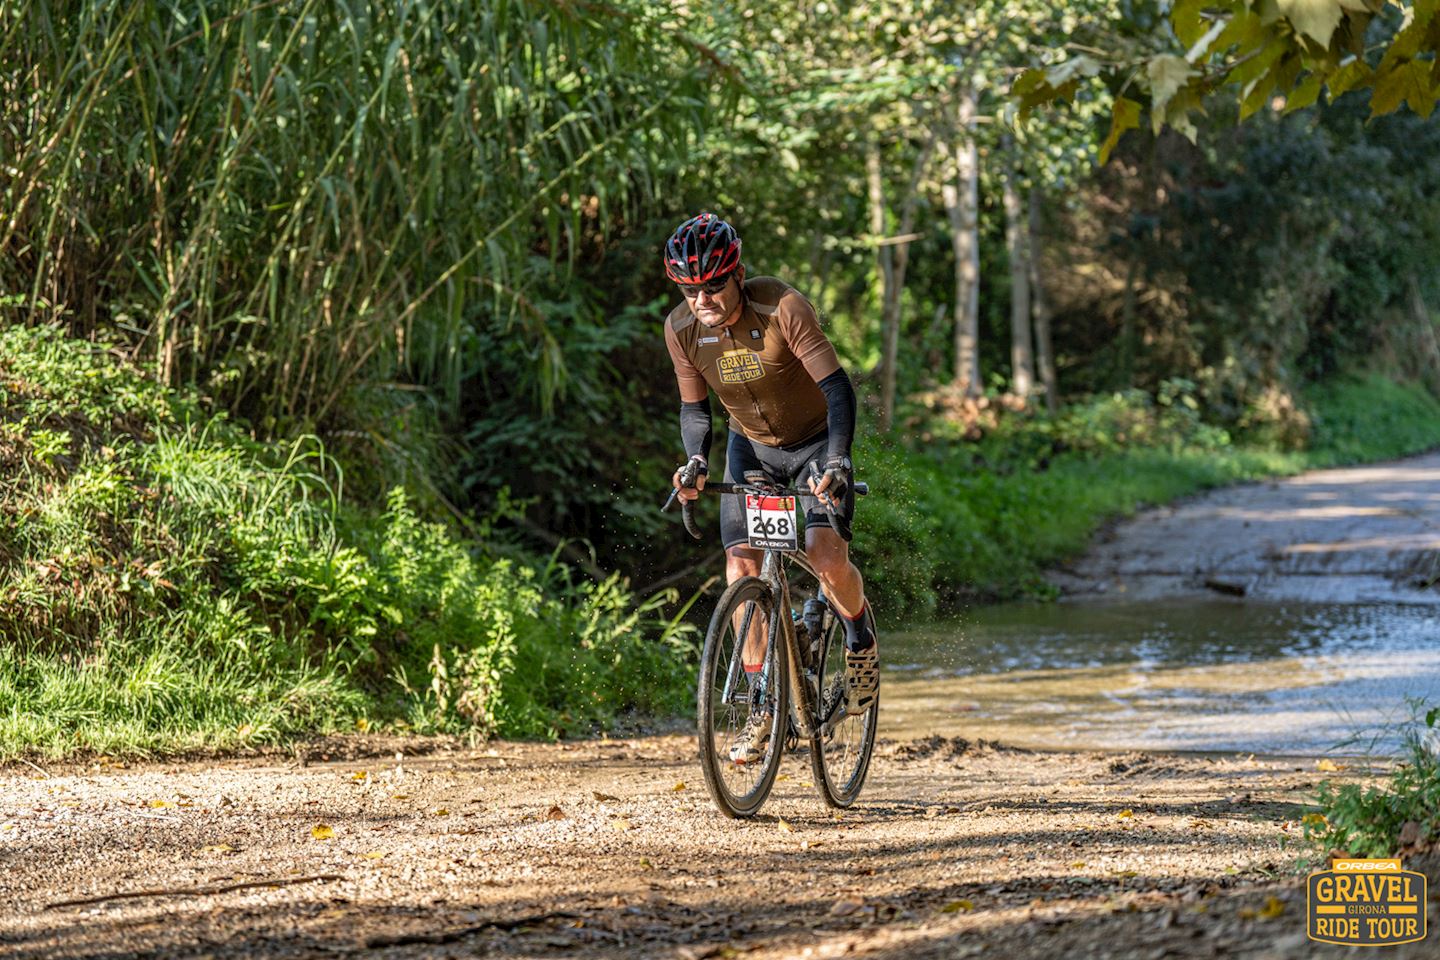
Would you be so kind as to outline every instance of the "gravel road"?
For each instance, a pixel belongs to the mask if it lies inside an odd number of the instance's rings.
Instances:
[[[348,738],[309,746],[304,754],[132,764],[102,758],[67,764],[0,768],[0,956],[33,958],[561,957],[974,957],[1340,957],[1350,953],[1307,941],[1300,818],[1319,778],[1365,780],[1377,770],[1326,768],[1320,757],[1022,751],[991,743],[936,738],[881,741],[862,803],[840,817],[823,807],[808,782],[808,761],[791,756],[761,818],[734,823],[712,812],[689,735],[540,745]],[[1216,493],[1132,520],[1069,573],[1071,589],[1162,596],[1225,585],[1248,597],[1322,591],[1330,599],[1419,590],[1405,580],[1440,546],[1440,454],[1396,464],[1314,474]],[[1428,874],[1432,902],[1440,898],[1440,851],[1412,849],[1405,866]],[[1386,949],[1390,958],[1435,957],[1439,932],[1426,942]]]

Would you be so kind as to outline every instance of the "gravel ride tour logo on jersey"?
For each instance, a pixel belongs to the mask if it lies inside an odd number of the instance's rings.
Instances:
[[[717,366],[720,380],[726,384],[742,383],[759,379],[764,376],[764,371],[758,354],[747,349],[739,349],[726,352],[718,358]]]
[[[1307,934],[1310,939],[1333,944],[1377,946],[1415,942],[1425,938],[1427,931],[1427,879],[1423,873],[1401,870],[1401,860],[1397,858],[1335,858],[1329,869],[1310,874],[1307,883]]]

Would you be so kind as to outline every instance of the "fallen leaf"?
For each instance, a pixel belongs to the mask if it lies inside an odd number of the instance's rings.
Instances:
[[[377,860],[385,858],[385,852],[376,850],[377,851],[370,851],[363,854],[364,859]]]
[[[334,837],[334,830],[331,826],[322,823],[316,825],[311,828],[311,836],[316,840],[327,840]]]
[[[686,790],[686,783],[682,781],[678,782],[671,788],[672,792],[678,792]]]
[[[794,831],[788,822],[782,818],[778,818],[777,826],[780,831],[789,833]]]
[[[592,796],[596,801],[605,802],[618,802],[620,798],[614,795],[597,791],[593,791]]]
[[[1313,812],[1302,816],[1302,824],[1307,826],[1322,827],[1326,826],[1328,822],[1326,818],[1323,814],[1317,812]]]
[[[807,850],[821,845],[825,842],[822,840],[810,840],[806,839],[801,841],[801,850]]]
[[[450,812],[447,808],[438,808],[433,811],[433,816],[441,817],[448,816]]]
[[[835,902],[829,912],[833,916],[848,916],[862,909],[864,905],[863,902],[849,899],[842,899]]]
[[[941,913],[955,913],[962,912],[967,913],[973,911],[975,906],[973,902],[967,899],[963,899],[950,902],[941,907]]]
[[[1127,808],[1121,811],[1117,814],[1117,819],[1131,819],[1134,815],[1132,810]]]
[[[1324,772],[1338,772],[1344,768],[1328,759],[1322,759],[1317,762],[1316,766],[1317,770]]]
[[[791,779],[791,776],[788,774],[781,774],[776,777],[776,782],[787,781]]]
[[[410,795],[401,793],[393,794],[391,798],[393,800],[406,800],[410,799]]]
[[[356,782],[365,782],[369,777],[368,771],[364,770],[353,772],[351,779]]]
[[[1136,870],[1116,870],[1111,872],[1112,876],[1123,878],[1133,878],[1139,875]]]
[[[1069,865],[1073,868],[1082,868],[1086,866],[1086,861],[1074,861]]]
[[[227,844],[217,844],[202,846],[195,852],[200,853],[208,853],[221,854],[233,851],[234,848]]]
[[[617,830],[622,831],[627,831],[631,829],[631,824],[629,820],[621,818],[612,821],[612,827]]]
[[[646,871],[654,869],[654,867],[648,859],[643,858],[638,862],[641,869]]]
[[[150,808],[157,809],[170,808],[176,806],[172,803],[161,799],[155,799],[150,801],[148,805]]]
[[[0,826],[0,832],[7,832],[17,830],[18,824],[14,822],[8,822]]]
[[[1276,918],[1282,915],[1285,911],[1285,904],[1275,896],[1269,896],[1266,901],[1264,907],[1259,910],[1258,915],[1260,919],[1268,920]]]
[[[567,816],[561,807],[557,805],[552,805],[546,813],[545,819],[554,821],[567,819]]]

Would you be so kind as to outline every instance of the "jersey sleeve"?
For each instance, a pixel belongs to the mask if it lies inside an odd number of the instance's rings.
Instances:
[[[682,403],[697,403],[708,398],[708,386],[701,372],[686,355],[668,318],[664,325],[665,342],[673,364]]]
[[[792,352],[800,361],[808,373],[817,383],[841,368],[834,347],[820,327],[817,315],[811,303],[799,293],[791,289],[781,300],[777,314],[779,325]]]

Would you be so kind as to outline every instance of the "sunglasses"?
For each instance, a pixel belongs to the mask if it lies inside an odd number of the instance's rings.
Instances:
[[[679,283],[678,285],[684,294],[689,297],[696,297],[702,292],[713,294],[719,294],[728,287],[731,277],[728,273],[725,277],[715,279],[699,284],[693,284]]]

